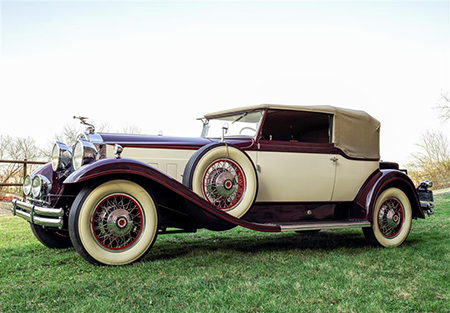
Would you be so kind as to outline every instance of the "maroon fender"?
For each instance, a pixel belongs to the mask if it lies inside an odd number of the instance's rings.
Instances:
[[[408,176],[399,170],[391,169],[386,169],[384,170],[376,170],[366,181],[354,201],[354,205],[364,210],[367,219],[372,223],[372,213],[377,199],[383,190],[390,187],[396,187],[402,190],[408,197],[410,201],[412,209],[413,218],[426,218],[421,207],[414,184]]]
[[[82,167],[70,175],[64,182],[64,184],[74,184],[109,175],[134,175],[151,180],[167,188],[176,193],[197,207],[215,217],[232,224],[241,226],[258,231],[271,232],[281,232],[280,227],[275,225],[264,225],[253,223],[233,217],[227,213],[218,209],[185,186],[176,180],[168,176],[164,173],[142,162],[131,159],[103,159]]]
[[[34,171],[33,171],[31,175],[35,175],[39,174],[44,176],[48,178],[51,183],[51,187],[52,186],[47,199],[50,203],[50,204],[53,208],[59,200],[64,190],[64,186],[60,178],[57,173],[53,171],[51,163],[47,163],[38,168]]]

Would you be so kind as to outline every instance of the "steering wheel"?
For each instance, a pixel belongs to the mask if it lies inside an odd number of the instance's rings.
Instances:
[[[241,135],[243,131],[247,129],[250,130],[254,131],[256,135],[257,130],[256,132],[256,129],[255,129],[251,127],[244,127],[239,131],[239,135]]]

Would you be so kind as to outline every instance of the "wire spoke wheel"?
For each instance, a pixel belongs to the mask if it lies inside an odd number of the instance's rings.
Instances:
[[[100,201],[94,210],[91,218],[92,232],[97,243],[106,249],[116,251],[126,249],[132,246],[138,239],[142,231],[144,218],[142,209],[137,200],[128,195],[120,193],[116,193],[107,196]]]
[[[224,210],[231,210],[239,204],[245,192],[246,186],[246,180],[243,171],[237,163],[229,159],[222,158],[212,162],[207,168],[204,173],[202,183],[203,181],[203,191],[205,199],[218,208]]]
[[[400,201],[396,198],[387,198],[382,204],[378,213],[378,226],[382,235],[387,238],[392,238],[396,237],[399,233],[403,225],[404,217],[404,212],[403,207]]]
[[[242,150],[230,144],[223,142],[212,143],[201,148],[191,156],[183,172],[183,184],[216,208],[223,211],[232,216],[239,218],[243,217],[250,209],[253,205],[256,199],[258,190],[258,179],[255,167],[251,158]],[[193,212],[197,223],[209,229],[224,229],[235,224],[227,222],[217,217]]]
[[[68,223],[70,239],[76,251],[87,261],[93,264],[121,265],[133,263],[143,258],[151,248],[156,239],[159,225],[158,209],[155,200],[148,190],[135,182],[123,179],[99,181],[97,184],[85,186],[77,195],[70,210]]]
[[[386,189],[377,196],[377,199],[372,209],[372,223],[371,227],[364,227],[363,230],[364,235],[371,245],[387,247],[387,248],[396,247],[402,244],[407,238],[411,229],[412,223],[412,208],[410,200],[404,191],[396,187],[392,187]]]

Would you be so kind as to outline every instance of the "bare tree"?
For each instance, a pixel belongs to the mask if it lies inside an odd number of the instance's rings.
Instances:
[[[110,132],[111,126],[110,128],[110,124],[106,121],[101,121],[97,122],[94,120],[92,120],[92,125],[93,123],[96,127],[96,132],[103,133],[101,132],[105,133]]]
[[[450,187],[450,147],[448,139],[441,131],[434,132],[428,131],[422,135],[420,141],[417,145],[421,150],[411,155],[411,162],[407,166],[410,170],[410,177],[417,182],[427,179],[433,181],[434,187],[438,189]]]
[[[441,94],[441,99],[437,106],[436,107],[440,112],[440,116],[444,122],[450,119],[450,97],[449,92],[447,92]]]
[[[46,147],[42,151],[42,153],[45,157],[50,158],[53,145],[57,141],[64,143],[70,147],[77,141],[79,137],[85,130],[85,126],[78,123],[74,121],[69,123],[66,123],[63,128],[59,133],[55,134],[51,141],[49,141]],[[95,125],[95,131],[100,133],[104,133],[109,132],[111,128],[108,122],[91,120],[90,121],[91,124]],[[131,124],[126,124],[121,130],[117,130],[117,133],[134,134],[141,134],[142,132],[141,128],[137,125]]]
[[[84,126],[74,121],[64,125],[62,130],[58,133],[54,135],[53,139],[49,141],[46,147],[42,151],[42,153],[45,157],[50,158],[53,145],[57,141],[64,143],[70,147],[77,141],[80,136],[85,130],[85,126]],[[96,126],[96,132],[105,132],[109,131],[109,124],[106,122],[101,122],[97,124],[96,122],[92,120],[91,123]]]
[[[142,129],[138,126],[133,124],[126,124],[123,128],[121,133],[128,134],[140,134],[142,133]]]
[[[67,123],[63,126],[63,130],[59,133],[54,135],[54,141],[52,141],[52,145],[55,141],[59,141],[71,145],[69,144],[75,143],[82,131],[82,130],[80,126],[74,123]]]
[[[0,135],[0,159],[15,160],[44,160],[44,158],[41,149],[36,144],[35,140],[29,137],[25,138],[19,138],[21,137],[14,138],[10,136],[4,136]],[[0,183],[20,183],[22,179],[22,164],[17,164],[5,163],[0,165]],[[34,169],[31,165],[29,169],[30,170]]]

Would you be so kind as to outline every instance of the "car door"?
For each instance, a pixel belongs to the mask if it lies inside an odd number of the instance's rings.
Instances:
[[[328,152],[333,148],[331,144],[288,142],[269,140],[260,140],[257,153],[257,165],[259,172],[259,190],[257,200],[259,202],[317,202],[330,201],[332,197],[336,170],[335,160],[336,156]]]
[[[259,171],[259,189],[257,201],[264,202],[318,202],[331,201],[332,197],[336,170],[335,160],[336,158],[334,146],[332,142],[332,129],[334,116],[330,114],[311,111],[270,109],[266,111],[257,147],[257,163]]]
[[[336,166],[336,176],[334,190],[332,198],[332,201],[340,202],[353,201],[366,180],[367,180],[372,173],[379,168],[379,161],[375,160],[351,159],[342,155],[337,155]]]

